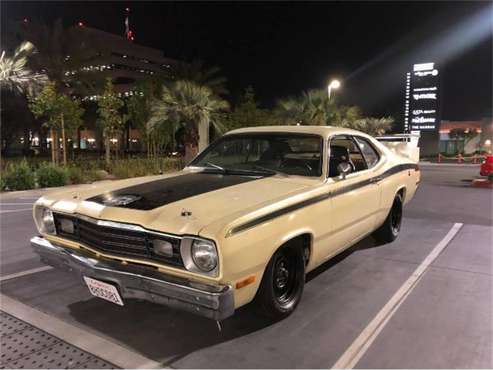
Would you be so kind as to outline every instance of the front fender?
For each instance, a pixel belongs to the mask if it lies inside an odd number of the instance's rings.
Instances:
[[[222,282],[234,287],[235,303],[235,307],[239,307],[252,301],[260,285],[265,269],[273,254],[283,245],[290,240],[304,234],[309,234],[313,240],[313,231],[308,227],[289,227],[289,223],[281,218],[262,224],[229,237],[226,237],[219,241],[222,265]],[[253,283],[237,289],[235,284],[253,276],[254,278]],[[310,254],[312,254],[312,247],[310,244]]]

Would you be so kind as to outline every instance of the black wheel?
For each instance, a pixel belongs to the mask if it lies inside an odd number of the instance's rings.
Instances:
[[[400,231],[402,220],[402,198],[401,194],[397,194],[394,199],[392,207],[385,221],[382,226],[374,232],[373,237],[378,241],[382,243],[390,243],[396,239]]]
[[[255,302],[261,314],[274,318],[284,318],[293,312],[301,299],[305,280],[305,267],[303,250],[301,246],[297,245],[287,245],[277,251],[272,257],[267,266],[255,299]]]

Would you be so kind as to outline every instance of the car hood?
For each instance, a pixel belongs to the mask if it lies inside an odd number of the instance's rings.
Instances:
[[[269,176],[265,177],[230,175],[189,171],[182,171],[174,174],[111,182],[53,194],[42,198],[39,203],[43,203],[49,206],[55,211],[81,214],[96,218],[141,225],[146,228],[179,235],[199,235],[201,230],[209,224],[225,225],[248,213],[302,191],[312,184],[314,180],[307,180],[297,177]]]

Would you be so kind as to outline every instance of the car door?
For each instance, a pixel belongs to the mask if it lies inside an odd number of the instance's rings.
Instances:
[[[330,238],[330,252],[327,257],[351,245],[373,231],[375,226],[376,214],[379,208],[380,198],[380,192],[378,180],[375,176],[372,168],[377,162],[368,163],[360,148],[360,144],[351,135],[338,135],[331,138],[329,142],[329,155],[328,184],[331,194],[332,206],[330,218],[332,234]],[[342,162],[350,163],[352,170],[344,179],[338,174],[337,167]]]

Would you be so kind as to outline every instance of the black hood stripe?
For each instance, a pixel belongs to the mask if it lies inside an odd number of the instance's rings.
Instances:
[[[132,186],[92,197],[86,200],[109,206],[113,206],[132,209],[145,210],[150,210],[181,200],[216,190],[260,179],[258,177],[235,175],[226,175],[202,172],[182,175],[167,178]],[[118,202],[119,198],[123,201]]]

